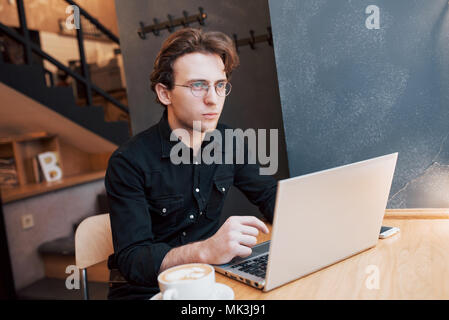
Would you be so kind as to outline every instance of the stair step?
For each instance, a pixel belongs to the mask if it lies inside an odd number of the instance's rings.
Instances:
[[[76,104],[71,87],[47,87],[45,84],[45,77],[42,67],[35,65],[31,66],[27,65],[16,65],[4,63],[0,63],[0,81],[20,92],[39,102],[43,105],[67,118],[100,136],[118,145],[124,143],[129,137],[129,132],[128,123],[124,121],[110,122],[105,122],[104,111],[103,107],[97,106],[91,106],[81,107]]]
[[[35,66],[23,65],[19,65],[4,63],[0,63],[0,80],[6,84],[27,95],[34,97],[35,94],[39,95],[46,88],[45,82],[45,78],[44,73],[42,68]]]
[[[46,102],[43,105],[52,104],[56,106],[56,109],[58,105],[66,106],[65,105],[75,106],[79,107],[76,103],[75,99],[73,95],[73,89],[70,87],[45,87],[44,92]]]
[[[108,130],[110,130],[109,134],[110,140],[114,142],[118,145],[120,145],[127,141],[129,136],[129,130],[128,123],[123,121],[115,121],[113,122],[104,122],[107,126]]]

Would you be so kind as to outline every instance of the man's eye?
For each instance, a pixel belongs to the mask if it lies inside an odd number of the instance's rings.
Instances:
[[[226,82],[220,82],[218,83],[217,84],[217,88],[220,89],[224,89],[226,85]]]
[[[192,88],[196,89],[200,89],[205,88],[203,87],[207,85],[203,82],[195,82],[193,83],[192,84]]]

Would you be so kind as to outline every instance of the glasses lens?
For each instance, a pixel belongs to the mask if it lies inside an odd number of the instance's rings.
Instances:
[[[207,90],[201,89],[196,89],[192,88],[192,94],[196,97],[202,97],[206,94]]]
[[[193,84],[192,82],[191,88],[192,94],[197,97],[204,97],[208,90],[208,85],[207,83],[199,82],[194,82]]]
[[[216,91],[219,96],[225,96],[229,95],[230,92],[232,87],[230,83],[228,82],[219,82],[221,83],[217,83],[215,87]]]

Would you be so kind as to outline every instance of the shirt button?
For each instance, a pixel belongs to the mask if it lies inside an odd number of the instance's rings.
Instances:
[[[196,188],[195,191],[198,192],[200,191],[199,188]]]
[[[166,211],[166,208],[163,208],[162,211],[164,213],[166,213],[167,209]]]
[[[225,188],[223,186],[222,191],[225,192]]]
[[[185,236],[186,236],[186,232],[182,232],[182,235]]]
[[[192,213],[190,216],[190,219],[194,219],[194,215]]]
[[[198,213],[201,215],[204,213],[202,212]]]

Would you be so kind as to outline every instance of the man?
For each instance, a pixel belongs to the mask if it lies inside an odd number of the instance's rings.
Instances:
[[[240,189],[252,203],[256,205],[268,221],[272,223],[276,190],[276,182],[272,177],[259,174],[259,165],[248,163],[247,147],[244,163],[216,163],[208,164],[198,161],[203,150],[211,143],[223,145],[223,141],[209,139],[208,134],[217,129],[225,137],[224,130],[229,127],[217,123],[231,88],[229,81],[232,71],[239,63],[233,42],[228,36],[219,32],[203,32],[197,29],[185,28],[174,33],[165,41],[155,61],[151,79],[151,86],[165,110],[159,123],[136,135],[114,152],[110,158],[105,180],[109,204],[114,249],[115,253],[109,259],[109,268],[118,270],[126,282],[114,285],[107,296],[111,299],[148,299],[158,292],[157,276],[161,271],[176,265],[195,262],[214,264],[226,263],[236,256],[244,257],[250,255],[259,231],[269,233],[266,225],[254,216],[231,216],[220,228],[219,219],[226,195],[232,184]],[[180,142],[189,152],[190,163],[174,164],[170,152]],[[187,131],[187,135],[176,135],[177,139],[173,141],[174,132]],[[200,127],[194,127],[194,121],[200,121]],[[223,153],[229,152],[223,147]]]

